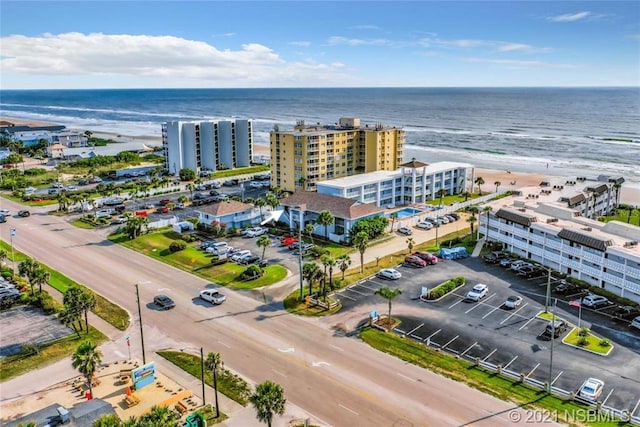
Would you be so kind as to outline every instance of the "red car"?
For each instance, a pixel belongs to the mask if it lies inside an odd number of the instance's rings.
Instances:
[[[288,246],[294,243],[298,242],[297,238],[293,237],[285,237],[281,239],[281,245],[284,246]]]
[[[426,266],[427,265],[426,261],[421,258],[417,256],[411,255],[409,255],[405,257],[404,263],[412,266],[421,268]]]
[[[163,213],[169,213],[170,211],[171,210],[167,207],[166,206],[159,208],[157,211],[157,212],[165,214]]]
[[[172,202],[170,199],[163,199],[159,201],[159,205],[161,206],[165,206]]]
[[[416,252],[411,256],[415,256],[420,258],[424,260],[427,264],[432,265],[437,264],[438,260],[436,256],[430,253],[426,252]]]

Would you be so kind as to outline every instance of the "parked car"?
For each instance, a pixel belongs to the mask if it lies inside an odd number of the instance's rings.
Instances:
[[[425,221],[421,221],[423,222],[418,222],[416,225],[417,228],[429,230],[433,228],[433,224],[429,222]]]
[[[557,338],[565,332],[568,328],[567,322],[561,319],[555,319],[557,320],[548,322],[542,335],[550,339],[552,337]]]
[[[412,233],[413,233],[411,229],[407,227],[399,227],[397,231],[402,234],[407,235],[412,235]]]
[[[580,287],[580,286],[566,282],[565,280],[561,280],[559,285],[558,283],[558,285],[554,287],[554,292],[564,295],[573,295],[579,293],[584,290]]]
[[[478,301],[486,296],[488,292],[488,286],[485,284],[477,284],[467,293],[466,298],[466,299],[474,302],[478,302]]]
[[[263,187],[263,184],[259,182],[253,181],[249,183],[249,187],[256,189],[259,189]]]
[[[510,268],[511,270],[516,271],[516,272],[525,267],[533,267],[533,264],[527,262],[522,260],[518,260],[511,263]]]
[[[7,219],[6,221],[6,216],[4,215],[0,215],[0,223],[6,223]]]
[[[511,258],[504,258],[499,261],[499,265],[508,269],[515,260]]]
[[[519,296],[509,296],[503,305],[507,308],[514,309],[521,305],[523,298]]]
[[[498,263],[503,259],[507,257],[505,253],[499,252],[492,252],[483,256],[483,260],[489,263],[494,264]]]
[[[10,215],[10,211],[6,209],[0,209],[0,215],[7,216],[9,216]]]
[[[639,316],[635,318],[631,321],[631,322],[630,326],[639,330],[640,330],[640,316]]]
[[[390,280],[395,280],[400,279],[402,275],[401,274],[400,272],[394,269],[390,268],[386,268],[381,270],[376,274],[377,277]]]
[[[603,391],[604,386],[604,382],[598,379],[594,378],[587,378],[582,385],[578,391],[577,395],[583,398],[593,401],[597,401],[601,395]]]
[[[165,206],[173,202],[171,201],[173,200],[167,199],[163,199],[159,201],[159,205],[161,206]]]
[[[292,244],[297,243],[298,240],[294,237],[290,237],[288,236],[280,239],[280,244],[283,246],[289,246]]]
[[[239,259],[238,259],[237,263],[241,265],[248,265],[256,263],[260,261],[260,257],[257,256],[252,254],[251,254],[243,256]]]
[[[582,304],[586,307],[594,309],[600,308],[606,306],[610,304],[609,300],[603,296],[593,294],[589,294],[582,299]]]
[[[221,304],[226,300],[226,296],[222,294],[218,291],[214,289],[208,289],[200,291],[199,296],[202,300],[218,305]]]
[[[540,269],[539,269],[534,266],[523,266],[517,270],[517,274],[520,276],[527,278],[536,277],[534,276],[539,276],[541,272]]]
[[[405,257],[404,262],[405,264],[420,268],[425,267],[427,265],[426,261],[419,257],[414,255],[409,255]]]
[[[128,220],[129,219],[125,216],[121,217],[118,217],[111,221],[112,224],[123,224],[127,222]]]
[[[612,314],[616,319],[627,320],[631,320],[640,315],[640,309],[630,306],[618,306]]]
[[[248,255],[252,255],[251,251],[249,250],[239,250],[231,256],[231,261],[236,262],[237,262],[242,258]]]
[[[428,252],[416,252],[411,255],[413,255],[419,257],[424,260],[427,264],[432,265],[437,264],[438,260],[438,258],[434,255]]]
[[[459,220],[460,218],[459,214],[458,214],[454,212],[451,213],[447,215],[450,216],[454,218],[454,220]]]
[[[175,307],[175,303],[172,299],[165,295],[159,295],[155,297],[154,298],[154,304],[166,310],[170,309]]]
[[[224,181],[222,185],[227,186],[234,186],[238,184],[239,183],[238,179],[231,179]]]
[[[250,229],[244,234],[245,236],[246,237],[251,238],[259,236],[266,234],[268,230],[265,228],[259,227],[255,227]]]
[[[165,214],[170,212],[170,208],[166,206],[164,206],[162,207],[157,209],[157,212]]]

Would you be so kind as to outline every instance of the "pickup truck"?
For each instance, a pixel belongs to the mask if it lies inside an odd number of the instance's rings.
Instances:
[[[222,294],[216,290],[210,289],[205,290],[201,290],[199,295],[202,300],[210,302],[217,305],[222,304],[226,300],[226,296]]]

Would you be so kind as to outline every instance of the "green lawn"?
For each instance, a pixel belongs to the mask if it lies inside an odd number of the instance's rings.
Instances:
[[[217,381],[218,391],[243,406],[247,405],[251,390],[249,384],[236,375],[225,369],[217,374]],[[166,350],[167,351],[158,351],[157,354],[201,381],[201,361],[200,357],[186,352]],[[211,371],[205,368],[205,383],[213,388],[213,375]],[[205,359],[207,355],[205,352]]]
[[[253,174],[257,173],[270,171],[270,166],[266,165],[261,165],[257,166],[253,166],[233,169],[218,171],[213,173],[209,178],[214,179],[230,177],[246,174]]]
[[[558,422],[575,425],[576,421],[566,418],[571,414],[583,414],[587,408],[575,402],[567,401],[548,395],[543,391],[528,386],[485,370],[466,361],[429,348],[423,344],[372,328],[363,328],[359,335],[362,340],[378,350],[392,355],[402,360],[427,369],[449,378],[465,383],[474,388],[508,402],[513,402],[521,408],[541,408],[557,417]],[[618,426],[623,425],[615,422],[601,423],[579,423],[580,425],[601,426]]]
[[[146,255],[215,283],[235,289],[251,289],[270,285],[284,279],[287,273],[287,269],[280,265],[269,265],[264,269],[265,273],[262,277],[249,281],[242,281],[239,277],[246,267],[230,262],[216,266],[211,266],[212,255],[196,248],[193,243],[188,245],[183,251],[172,252],[168,249],[171,242],[178,237],[176,233],[168,229],[162,229],[157,232],[144,235],[132,240],[122,233],[111,235],[109,239]]]
[[[92,311],[98,316],[120,330],[126,330],[129,325],[129,314],[121,307],[117,305],[98,294],[94,293],[96,298],[97,305]],[[41,263],[50,274],[49,285],[63,294],[69,287],[74,286],[86,288],[66,276],[44,264]],[[14,253],[16,264],[16,272],[18,263],[30,257],[14,249]],[[11,260],[11,246],[7,243],[0,240],[0,249],[4,249],[8,255],[8,259]]]
[[[41,206],[48,206],[52,205],[57,204],[57,200],[53,199],[44,198],[31,201],[25,201],[20,197],[16,197],[10,192],[5,192],[1,196],[12,201],[28,206],[36,207]]]
[[[301,315],[315,317],[320,317],[336,313],[342,308],[341,304],[329,310],[319,306],[307,306],[304,301],[300,301],[300,290],[298,289],[288,295],[284,300],[284,308],[291,313]],[[303,289],[304,296],[309,294],[309,289],[307,285]],[[328,302],[334,299],[328,298]]]
[[[605,340],[593,334],[589,333],[588,332],[587,339],[588,344],[584,345],[579,343],[581,338],[580,334],[581,330],[577,328],[573,328],[571,332],[561,341],[567,344],[573,345],[579,348],[591,351],[603,355],[609,355],[613,348],[609,340]],[[607,341],[608,345],[601,345]]]
[[[628,223],[632,225],[640,226],[640,209],[633,209],[629,217],[629,210],[625,209],[619,208],[616,215],[603,217],[600,220],[607,222],[615,220],[625,223]]]
[[[96,344],[100,344],[106,341],[107,337],[91,326],[88,337],[83,332],[81,340],[74,333],[51,343],[41,346],[36,354],[30,355],[19,354],[5,358],[0,359],[0,382],[2,382],[23,374],[27,372],[39,369],[70,356],[84,339],[89,338]]]
[[[76,227],[84,229],[94,229],[97,227],[93,224],[91,224],[81,219],[79,219],[72,221],[71,224]]]

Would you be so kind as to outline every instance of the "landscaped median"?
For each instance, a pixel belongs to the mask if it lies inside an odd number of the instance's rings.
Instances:
[[[464,277],[460,276],[451,279],[431,289],[425,294],[420,296],[420,300],[427,302],[436,302],[465,284],[466,280]]]
[[[300,290],[298,289],[286,296],[283,302],[285,308],[288,312],[301,315],[316,317],[320,317],[336,313],[342,308],[342,304],[337,301],[333,298],[327,297],[327,303],[332,305],[333,302],[338,302],[338,304],[329,309],[320,305],[314,305],[309,303],[306,297],[303,297],[302,302],[300,299]],[[303,288],[303,294],[306,296],[310,295],[308,286]]]
[[[513,402],[523,409],[539,409],[544,421],[565,423],[571,425],[622,425],[613,421],[606,423],[591,423],[577,418],[583,417],[588,409],[584,406],[569,400],[563,400],[538,389],[533,388],[516,380],[503,377],[465,360],[432,349],[421,343],[371,328],[366,327],[361,330],[359,337],[366,343],[378,350],[387,353],[407,362],[430,370],[441,375],[467,384],[483,392],[494,396],[506,402]]]
[[[535,316],[537,317],[550,322],[552,319],[565,321],[564,322],[571,326],[570,332],[562,339],[562,343],[579,349],[603,356],[608,356],[612,351],[614,347],[608,339],[601,338],[590,332],[589,328],[583,327],[579,328],[563,319],[549,312],[541,311]]]
[[[276,264],[265,267],[262,275],[252,280],[245,280],[240,276],[248,267],[229,262],[219,265],[212,265],[213,255],[196,248],[194,242],[188,243],[184,249],[176,251],[169,250],[170,244],[185,237],[167,228],[163,228],[151,233],[140,236],[132,240],[124,233],[116,233],[109,236],[109,240],[124,246],[160,261],[196,275],[202,278],[233,289],[252,289],[273,284],[285,278],[287,274],[287,268]]]

